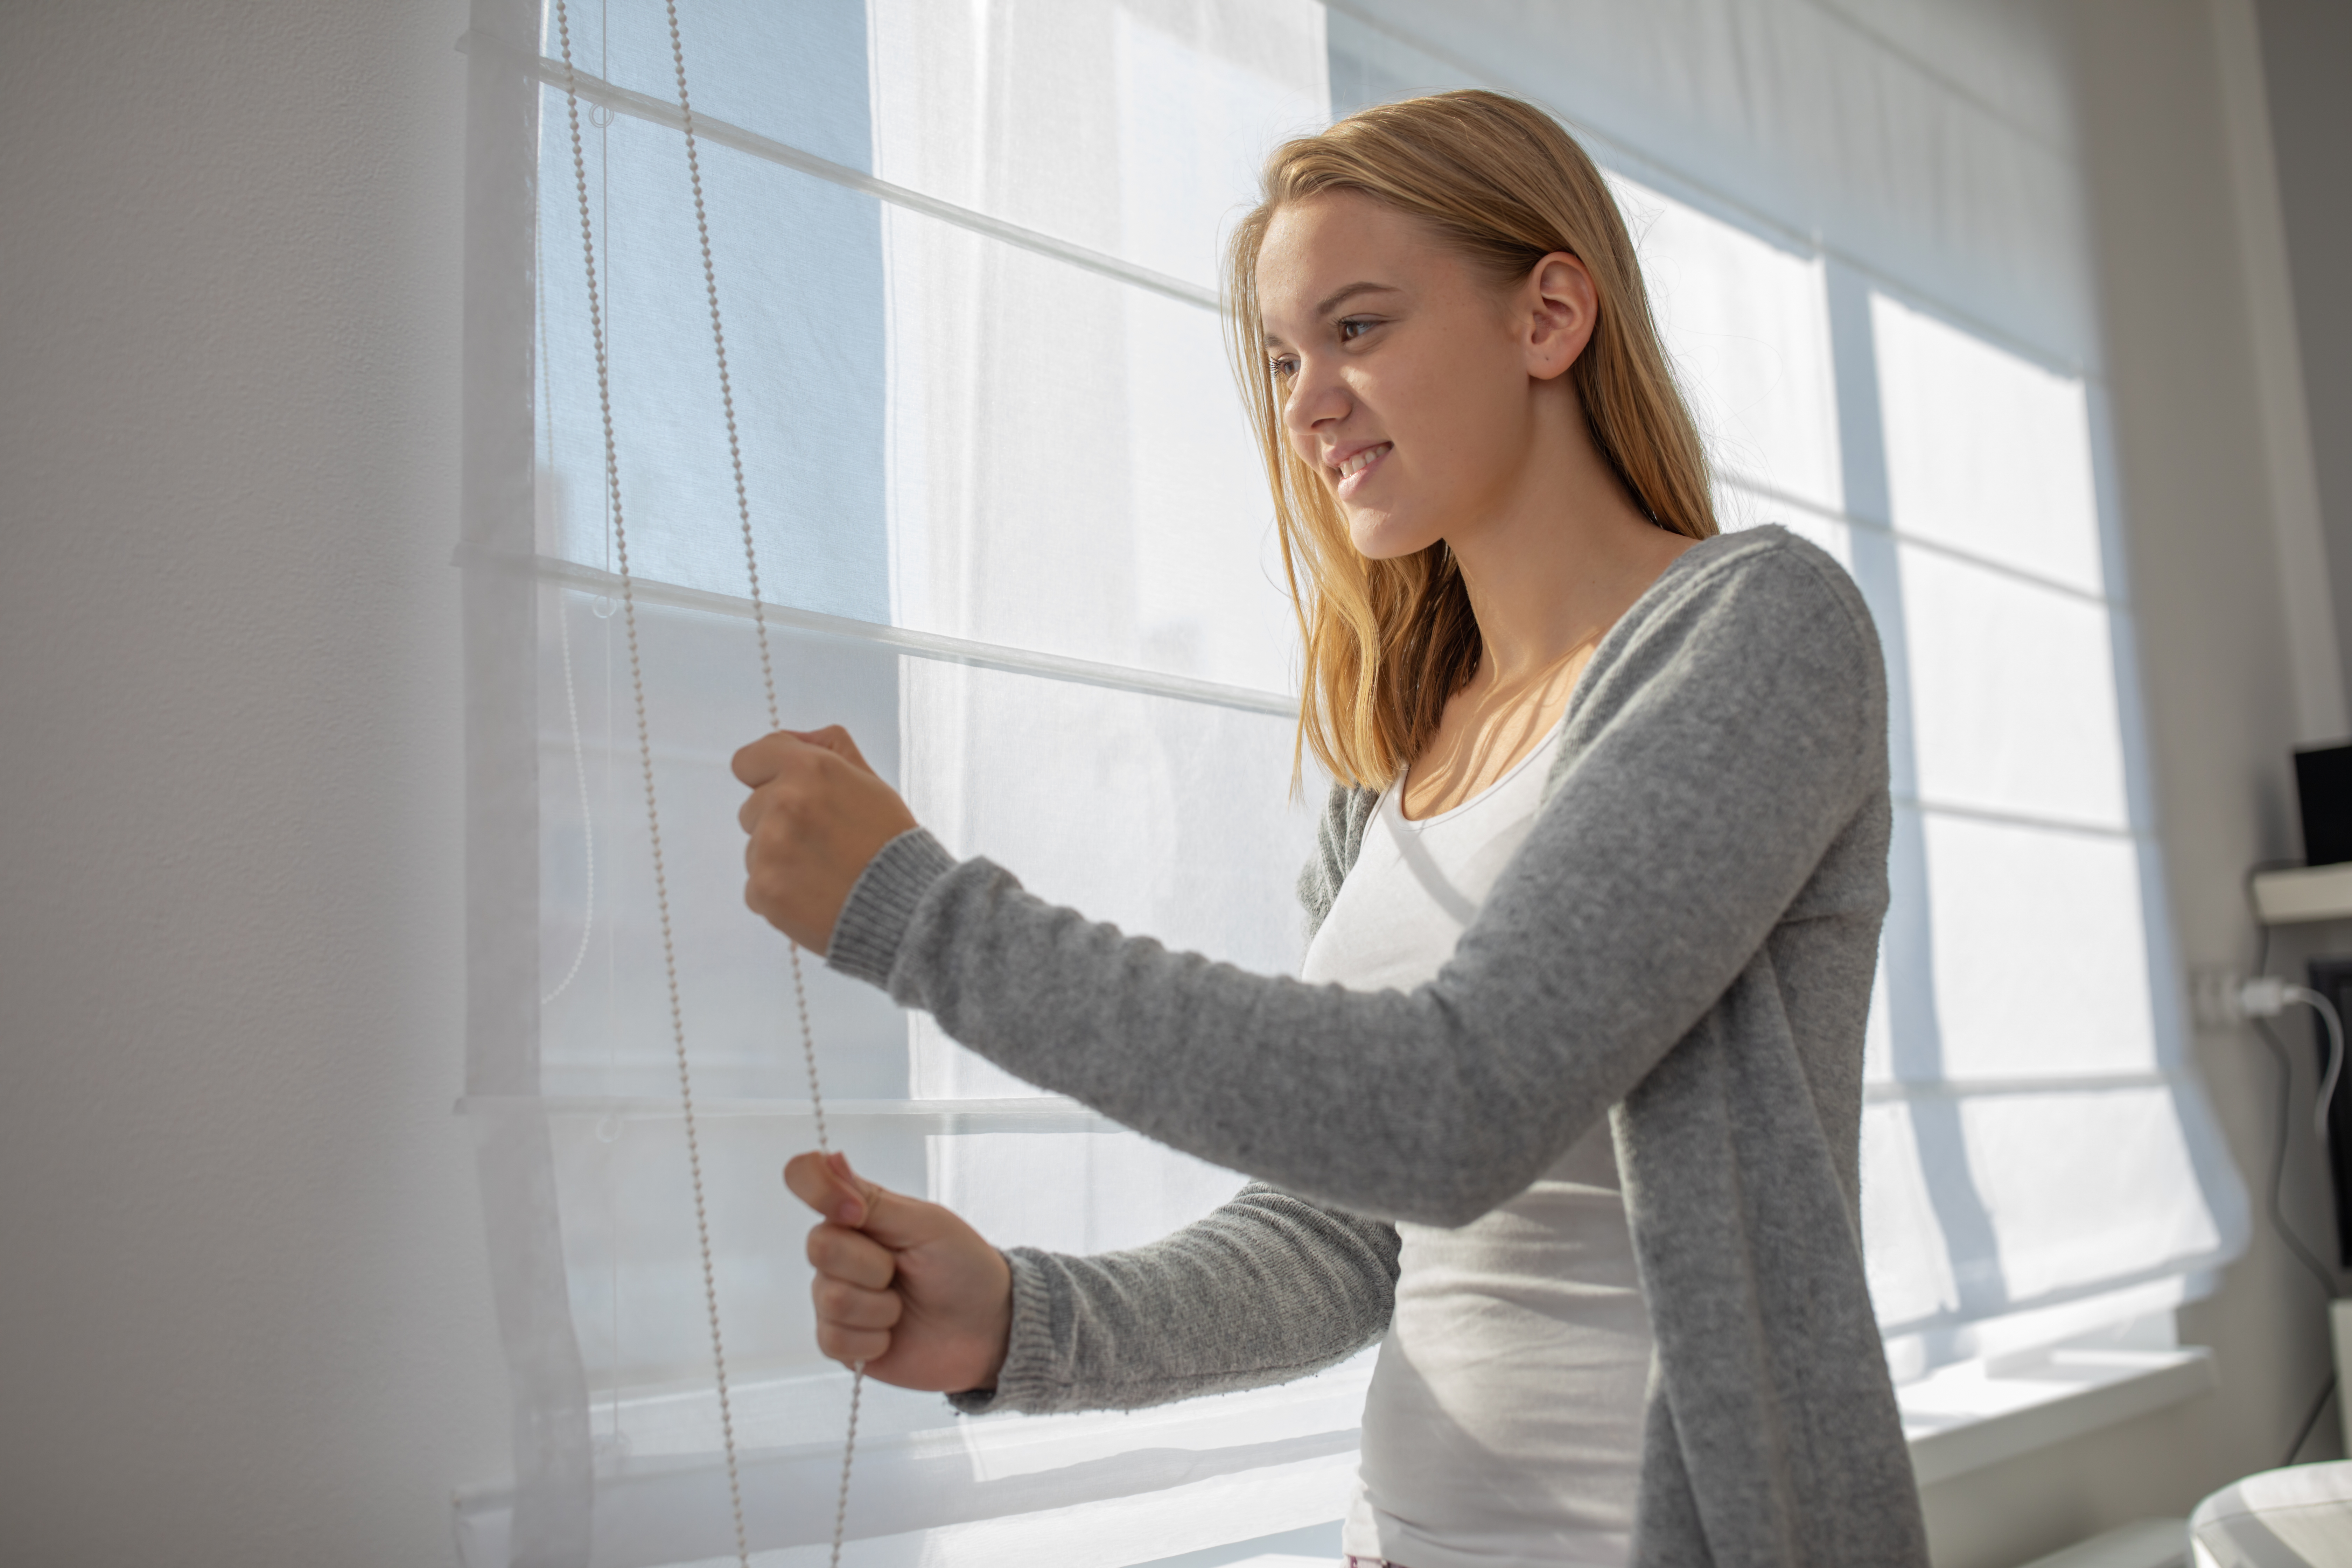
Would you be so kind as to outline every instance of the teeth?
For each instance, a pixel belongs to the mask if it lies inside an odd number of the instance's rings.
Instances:
[[[1359,453],[1345,461],[1339,468],[1343,479],[1360,472],[1389,449],[1389,445],[1385,443]]]

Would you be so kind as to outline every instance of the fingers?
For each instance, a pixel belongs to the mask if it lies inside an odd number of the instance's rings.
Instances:
[[[795,733],[798,738],[812,745],[824,749],[850,763],[860,771],[871,775],[874,772],[845,729],[838,725],[830,725],[817,731]]]
[[[847,1363],[878,1361],[889,1351],[892,1329],[904,1312],[904,1301],[891,1287],[897,1273],[896,1257],[887,1247],[855,1227],[868,1215],[872,1195],[884,1194],[880,1188],[857,1177],[843,1156],[809,1152],[796,1157],[784,1168],[787,1185],[805,1203],[829,1218],[811,1229],[805,1247],[815,1273],[811,1288],[819,1350],[829,1358]]]
[[[820,1351],[830,1359],[853,1366],[881,1361],[889,1349],[892,1336],[886,1331],[863,1331],[845,1329],[821,1321],[818,1325],[816,1338]]]
[[[850,763],[869,775],[874,772],[845,729],[839,725],[831,725],[811,731],[778,731],[740,748],[730,763],[735,778],[754,790],[772,780],[790,763],[797,748],[824,751]]]
[[[871,1291],[881,1291],[894,1280],[898,1268],[892,1252],[856,1230],[832,1225],[821,1225],[811,1229],[806,1246],[807,1258],[821,1278],[838,1280],[845,1286]]]
[[[903,1300],[896,1291],[863,1289],[821,1274],[812,1284],[812,1298],[819,1322],[851,1331],[887,1331],[897,1325],[904,1310]]]
[[[879,1279],[887,1286],[892,1264],[888,1253],[856,1233],[821,1226],[810,1237],[810,1253],[819,1270],[810,1285],[819,1350],[830,1358],[846,1363],[877,1361],[889,1350],[892,1330],[904,1313],[904,1301],[895,1290],[858,1282]]]

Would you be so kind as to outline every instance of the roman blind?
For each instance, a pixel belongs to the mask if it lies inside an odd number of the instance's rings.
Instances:
[[[1870,1040],[1864,1222],[1874,1286],[1897,1375],[2061,1338],[2180,1300],[2243,1241],[2243,1202],[2187,1067],[2132,685],[2131,626],[2070,163],[2037,35],[1961,29],[2004,99],[1827,6],[1787,0],[1667,16],[1632,3],[1552,7],[1259,0],[688,0],[680,10],[783,721],[842,723],[952,850],[997,858],[1042,894],[1176,944],[1268,972],[1296,969],[1303,935],[1290,890],[1321,786],[1288,795],[1296,637],[1215,317],[1216,246],[1273,142],[1378,98],[1476,81],[1535,97],[1577,128],[1616,181],[1712,454],[1727,524],[1783,523],[1825,546],[1864,585],[1885,638],[1895,697],[1895,889]],[[563,86],[579,94],[657,784],[749,1536],[762,1563],[824,1562],[849,1378],[814,1352],[798,1210],[776,1173],[814,1134],[781,940],[743,910],[730,753],[765,721],[664,11],[656,0],[575,0],[569,79],[538,0],[477,0],[471,31],[465,579],[469,725],[470,1118],[517,1410],[516,1478],[459,1500],[466,1561],[649,1565],[730,1556],[733,1543],[622,632]],[[1135,1414],[956,1423],[936,1397],[868,1386],[847,1531],[857,1563],[1130,1563],[1336,1519],[1352,1470],[1365,1364],[1285,1388]],[[807,994],[835,1139],[877,1180],[952,1205],[998,1243],[1092,1251],[1150,1239],[1222,1202],[1240,1182],[1007,1077],[870,990],[810,967]]]
[[[2108,468],[2098,331],[2062,21],[2043,9],[1976,2],[1861,8],[1834,0],[1706,0],[1675,9],[1593,0],[1539,6],[1477,0],[1436,10],[1411,0],[1340,0],[1328,10],[1336,111],[1404,93],[1481,84],[1522,93],[1559,113],[1617,176],[1672,350],[1707,436],[1727,527],[1776,521],[1814,540],[1849,567],[1871,605],[1888,658],[1895,823],[1891,907],[1874,1003],[1864,1136],[1864,1234],[1875,1300],[1898,1381],[1978,1355],[2017,1353],[2164,1310],[2201,1293],[2246,1241],[2246,1197],[2189,1060],[2182,974],[2172,948],[2137,696],[2124,521]]]

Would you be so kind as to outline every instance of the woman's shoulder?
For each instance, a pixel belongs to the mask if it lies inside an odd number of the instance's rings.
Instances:
[[[1846,567],[1822,548],[1780,524],[1766,524],[1718,535],[1693,545],[1663,574],[1655,587],[1667,591],[1661,598],[1722,601],[1733,598],[1778,598],[1817,607],[1832,602],[1867,627],[1870,615],[1859,590]]]
[[[1770,714],[1790,732],[1807,731],[1821,753],[1885,758],[1886,689],[1880,641],[1863,595],[1844,567],[1825,551],[1776,525],[1706,540],[1684,552],[1605,637],[1572,695],[1560,752],[1545,791],[1556,790],[1570,760],[1588,752],[1602,732],[1630,722],[1653,732],[1639,749],[1646,753],[1670,743],[1706,752],[1759,715]]]
[[[1792,660],[1831,680],[1883,681],[1879,638],[1867,605],[1848,570],[1826,551],[1780,525],[1764,525],[1701,541],[1675,560],[1605,638],[1587,673],[1587,682],[1621,666],[1652,669],[1696,658],[1711,664],[1783,666]]]

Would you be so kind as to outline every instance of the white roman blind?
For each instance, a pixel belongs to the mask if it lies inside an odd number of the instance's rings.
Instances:
[[[1778,522],[1823,546],[1852,571],[1874,612],[1888,658],[1895,820],[1889,914],[1874,1004],[1864,1136],[1864,1243],[1891,1366],[1903,1381],[1958,1360],[2033,1349],[2164,1310],[2197,1294],[2245,1242],[2245,1195],[2190,1068],[2138,726],[2122,523],[2104,468],[2097,342],[2060,39],[2050,17],[1967,0],[1864,16],[1829,0],[1711,0],[1675,11],[1600,0],[1528,10],[1484,0],[1438,9],[1409,0],[1344,0],[1328,10],[1336,111],[1411,92],[1480,84],[1524,93],[1563,116],[1612,174],[1673,354],[1707,438],[1726,527]]]

